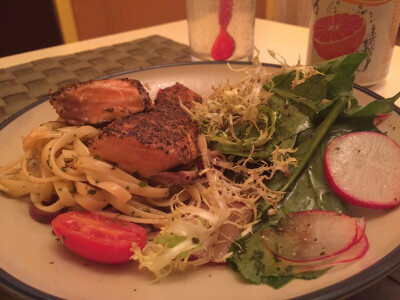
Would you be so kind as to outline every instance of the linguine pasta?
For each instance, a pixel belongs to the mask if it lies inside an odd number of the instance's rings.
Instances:
[[[128,173],[90,153],[88,146],[99,130],[91,126],[71,126],[61,121],[48,122],[35,128],[23,140],[24,157],[0,168],[0,191],[11,197],[29,196],[34,206],[43,211],[51,213],[63,210],[83,210],[140,224],[149,224],[158,230],[157,236],[142,249],[132,244],[133,259],[139,262],[139,268],[146,268],[155,274],[157,279],[168,275],[172,269],[182,270],[190,266],[195,267],[210,262],[221,262],[231,255],[229,248],[236,238],[247,234],[257,222],[257,205],[264,200],[269,214],[276,214],[277,204],[284,196],[283,192],[270,190],[267,186],[268,180],[277,172],[287,173],[289,166],[296,166],[297,162],[291,155],[296,149],[280,149],[277,145],[266,162],[254,155],[255,148],[266,144],[274,132],[276,115],[267,107],[270,95],[262,88],[263,83],[272,79],[271,74],[265,73],[260,63],[245,70],[244,78],[235,85],[219,86],[211,96],[205,96],[202,104],[197,104],[193,111],[186,110],[199,125],[203,133],[198,136],[197,146],[200,153],[199,161],[203,167],[198,172],[198,176],[189,184],[159,186],[150,181]],[[210,150],[208,143],[217,141],[230,147],[237,145],[245,151],[235,159],[216,150]],[[248,139],[240,140],[235,134],[233,127],[242,121],[247,127],[245,132]],[[261,114],[254,113],[260,105],[264,107]],[[251,137],[254,131],[258,131],[258,138]]]
[[[108,206],[115,208],[118,213],[109,212],[106,214],[125,214],[124,219],[137,223],[154,224],[164,224],[166,219],[166,213],[159,209],[153,207],[164,207],[169,195],[169,187],[152,187],[139,179],[106,162],[90,154],[86,143],[98,134],[98,130],[91,126],[69,126],[63,122],[56,121],[43,124],[35,128],[23,139],[23,146],[25,153],[23,157],[1,168],[0,188],[3,192],[12,197],[18,197],[29,195],[32,203],[40,210],[51,213],[65,208],[76,209],[82,209],[92,212],[102,213],[103,209]],[[151,207],[146,203],[146,199],[150,199]]]

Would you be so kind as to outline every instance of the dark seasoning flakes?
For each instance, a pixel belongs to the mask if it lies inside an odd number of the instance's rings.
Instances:
[[[122,140],[127,139],[149,148],[161,150],[167,155],[173,153],[177,155],[180,160],[184,161],[193,156],[192,150],[195,146],[197,141],[191,137],[197,137],[199,130],[197,125],[192,122],[190,115],[180,108],[180,100],[186,106],[191,107],[193,101],[202,101],[199,96],[193,94],[193,99],[179,99],[174,95],[179,94],[179,90],[187,89],[181,85],[177,84],[172,88],[168,88],[161,91],[157,96],[155,108],[149,111],[117,119],[108,126],[106,126],[98,137],[100,139],[114,136]]]

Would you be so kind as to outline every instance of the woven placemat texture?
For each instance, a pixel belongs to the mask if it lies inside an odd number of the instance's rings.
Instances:
[[[189,47],[158,35],[154,35],[141,39],[64,56],[48,58],[0,70],[0,123],[19,110],[47,94],[50,89],[57,89],[62,86],[124,71],[148,66],[190,61],[190,54]]]

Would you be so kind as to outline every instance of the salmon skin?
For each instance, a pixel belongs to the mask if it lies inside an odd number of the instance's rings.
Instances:
[[[94,125],[106,123],[112,121],[117,118],[146,111],[153,106],[148,93],[139,81],[125,78],[127,79],[109,79],[83,82],[76,84],[72,84],[59,89],[55,93],[50,89],[49,96],[49,100],[60,117],[69,124],[74,125],[83,125],[87,124]]]
[[[135,172],[146,178],[165,171],[193,162],[200,155],[196,144],[200,128],[191,120],[191,116],[180,107],[181,102],[191,107],[194,101],[201,101],[201,97],[197,94],[181,84],[176,84],[160,91],[157,95],[154,108],[149,111],[117,119],[104,127],[90,145],[90,151],[104,159],[116,164],[122,169],[131,173]]]

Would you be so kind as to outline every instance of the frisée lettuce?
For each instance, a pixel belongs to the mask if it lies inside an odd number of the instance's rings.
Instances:
[[[333,136],[359,130],[377,130],[372,122],[377,115],[390,112],[393,108],[393,104],[400,94],[390,99],[374,102],[362,109],[353,94],[354,73],[367,54],[355,53],[312,66],[288,66],[283,62],[278,72],[272,73],[262,66],[256,57],[251,67],[238,70],[243,75],[238,82],[217,86],[211,95],[204,96],[203,101],[188,112],[201,129],[198,144],[203,166],[200,179],[192,186],[186,186],[184,192],[189,193],[194,200],[189,204],[181,200],[179,194],[174,196],[167,224],[161,228],[156,238],[145,246],[143,250],[133,244],[133,259],[139,262],[139,268],[147,268],[156,275],[156,279],[166,276],[174,269],[183,270],[210,262],[227,262],[251,282],[279,287],[294,278],[312,279],[320,276],[324,270],[302,273],[292,273],[290,265],[285,264],[265,248],[260,241],[260,230],[279,225],[288,213],[314,209],[346,212],[346,207],[339,198],[330,191],[323,177],[321,156],[327,142]],[[222,230],[231,225],[240,231],[241,237],[237,241],[227,240],[231,246],[230,251],[222,254],[216,253],[222,238],[226,237]]]
[[[298,160],[298,165],[297,169],[291,168],[289,180],[281,174],[276,174],[269,183],[269,188],[286,191],[285,196],[279,204],[278,214],[272,216],[265,213],[270,207],[261,201],[259,206],[258,215],[262,222],[258,223],[253,231],[232,244],[231,250],[233,254],[228,260],[232,267],[248,280],[257,284],[267,284],[275,288],[279,288],[295,278],[312,279],[321,276],[326,270],[311,271],[302,273],[292,272],[294,265],[283,261],[267,250],[261,240],[260,231],[274,227],[279,227],[287,215],[294,212],[314,210],[326,210],[341,213],[347,213],[346,205],[331,191],[326,182],[323,170],[323,156],[328,142],[333,138],[354,131],[380,131],[374,126],[374,121],[377,116],[393,111],[393,104],[400,97],[400,93],[391,98],[372,102],[364,107],[361,107],[352,92],[354,72],[364,58],[364,54],[352,54],[315,65],[316,69],[325,75],[315,76],[312,80],[304,82],[303,91],[313,91],[309,99],[318,99],[323,98],[333,100],[320,106],[313,118],[313,125],[298,134],[294,146],[298,149],[292,156]],[[277,94],[285,98],[296,99],[292,94],[287,92],[293,74],[280,75],[289,79],[283,84],[283,91],[277,90]],[[340,113],[335,115],[335,120],[328,126],[324,126],[324,122],[332,116],[332,112],[338,107],[339,101],[344,101],[345,105],[339,109]],[[320,143],[315,142],[322,130],[323,132]],[[310,111],[310,104],[303,110]],[[276,87],[266,86],[267,89],[276,89]]]

